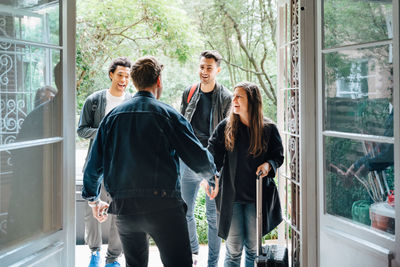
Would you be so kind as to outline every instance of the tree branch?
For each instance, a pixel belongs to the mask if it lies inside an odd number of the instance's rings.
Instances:
[[[156,33],[152,36],[137,38],[132,38],[123,34],[117,33],[110,33],[110,36],[120,36],[124,38],[132,41],[136,43],[139,40],[150,40],[154,38],[154,37],[158,35]]]
[[[271,34],[272,38],[271,39],[273,43],[275,49],[277,49],[276,38],[275,39],[276,29],[276,20],[273,14],[271,13],[273,12],[272,9],[271,0],[269,0],[267,1],[268,7],[268,12],[265,11],[265,7],[263,8],[263,12],[262,12],[267,19],[271,29]]]
[[[124,29],[119,33],[122,34],[129,29],[139,24],[147,19],[146,15],[145,17],[141,18],[140,20],[135,22],[130,25],[126,26],[125,29]],[[114,30],[114,29],[110,29],[110,31]],[[114,28],[116,29],[118,28]]]
[[[247,72],[252,73],[256,75],[263,75],[263,73],[261,72],[256,72],[253,70],[244,68],[236,64],[230,62],[224,58],[222,58],[222,62],[223,61],[228,64],[241,70]]]
[[[87,71],[86,70],[82,70],[80,76],[79,74],[79,79],[76,84],[76,91],[79,91],[80,86],[83,81],[85,75]]]
[[[275,89],[270,87],[271,93],[268,89],[266,85],[263,80],[262,77],[263,76],[267,77],[268,75],[264,72],[265,73],[260,72],[259,68],[256,63],[254,57],[252,56],[243,42],[242,37],[242,35],[240,31],[238,23],[235,20],[228,12],[222,3],[221,5],[220,3],[220,8],[222,11],[231,21],[236,32],[237,38],[239,45],[246,55],[248,59],[254,68],[259,82],[261,87],[262,87],[268,98],[272,100],[275,105],[277,102],[276,96],[274,96],[271,92]],[[268,77],[267,81],[270,78]]]

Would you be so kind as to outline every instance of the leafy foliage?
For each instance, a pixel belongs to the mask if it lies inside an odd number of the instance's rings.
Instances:
[[[195,209],[194,211],[194,215],[196,222],[196,227],[198,236],[198,240],[200,244],[207,244],[208,242],[207,233],[208,229],[208,225],[206,217],[206,202],[205,195],[204,191],[200,190],[198,194],[196,201]]]
[[[324,2],[324,41],[325,47],[334,47],[357,43],[363,43],[373,41],[384,40],[390,38],[390,33],[388,31],[388,22],[387,18],[391,16],[391,2],[384,3],[379,1],[359,1],[337,0],[328,0]]]
[[[274,107],[276,104],[276,97],[275,93],[276,81],[276,42],[275,38],[276,24],[276,17],[274,5],[274,1],[244,1],[232,0],[226,1],[214,0],[202,1],[201,3],[186,0],[185,5],[198,25],[200,31],[206,40],[206,47],[218,50],[223,56],[223,60],[228,73],[227,79],[232,87],[240,81],[246,80],[256,82],[264,92],[264,95]],[[267,115],[274,119],[276,115],[272,112]]]
[[[276,17],[273,0],[244,2],[235,0],[226,1],[210,0],[199,2],[184,0],[129,1],[129,5],[123,0],[89,0],[77,2],[77,65],[76,72],[77,80],[78,112],[80,111],[87,96],[97,90],[107,88],[109,84],[107,67],[111,59],[120,56],[126,56],[133,60],[144,55],[156,55],[166,65],[163,73],[164,91],[162,100],[176,107],[179,106],[181,93],[185,88],[198,80],[197,74],[198,56],[203,49],[217,49],[223,56],[222,72],[217,77],[218,81],[231,89],[237,82],[246,80],[258,83],[263,92],[265,114],[272,119],[276,120],[276,98],[274,98],[276,82],[276,43],[275,39]],[[240,46],[233,20],[237,25],[246,49]],[[132,84],[128,89],[134,91]],[[229,13],[222,13],[223,8]],[[253,66],[250,59],[254,61]]]
[[[107,67],[111,59],[120,56],[126,56],[133,61],[137,58],[144,55],[163,55],[167,57],[170,65],[179,66],[187,61],[199,45],[192,40],[198,39],[197,31],[190,23],[184,10],[179,8],[180,4],[176,1],[159,0],[155,1],[129,1],[129,5],[124,0],[106,0],[102,1],[94,0],[78,1],[77,6],[77,65],[76,70],[77,79],[78,109],[80,110],[86,97],[92,92],[109,87]],[[133,91],[132,85],[129,90]]]

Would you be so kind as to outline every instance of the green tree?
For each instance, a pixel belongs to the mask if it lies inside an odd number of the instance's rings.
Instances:
[[[392,2],[372,1],[360,1],[338,0],[328,0],[324,2],[324,46],[327,48],[359,43],[364,43],[373,41],[384,40],[391,38],[392,34],[391,30],[392,26]]]
[[[219,74],[219,79],[232,88],[237,82],[245,80],[252,81],[258,84],[264,93],[265,111],[268,116],[275,119],[276,115],[276,42],[275,34],[276,30],[276,23],[275,2],[271,0],[256,0],[248,1],[230,0],[226,1],[216,0],[207,0],[200,3],[186,0],[185,5],[186,9],[192,14],[193,23],[197,24],[200,32],[204,36],[205,42],[205,47],[218,50],[222,54],[225,68],[228,72]]]
[[[200,39],[196,30],[190,23],[186,12],[181,8],[178,1],[155,0],[149,1],[129,1],[129,5],[124,0],[87,0],[77,2],[77,63],[76,72],[77,78],[76,87],[78,94],[78,109],[83,103],[85,98],[92,92],[103,88],[108,84],[107,65],[112,58],[119,56],[126,56],[134,60],[138,57],[145,55],[165,55],[173,65],[184,64],[198,45],[193,39]]]

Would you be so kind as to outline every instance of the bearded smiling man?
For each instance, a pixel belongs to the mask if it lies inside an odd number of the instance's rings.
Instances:
[[[228,113],[231,103],[232,96],[231,92],[222,85],[216,82],[216,78],[221,69],[220,65],[222,57],[216,50],[205,50],[200,54],[199,61],[199,82],[186,88],[182,94],[181,113],[190,123],[196,136],[200,141],[202,145],[206,148],[208,144],[208,140],[218,123],[224,119]],[[181,161],[182,185],[182,196],[188,207],[188,210],[186,215],[193,258],[194,266],[197,266],[199,249],[199,244],[196,229],[196,224],[194,215],[195,203],[202,179],[207,179],[207,177],[200,176]],[[217,218],[215,202],[206,196],[206,212],[208,228],[208,267],[216,267],[218,263],[221,240],[217,234]]]

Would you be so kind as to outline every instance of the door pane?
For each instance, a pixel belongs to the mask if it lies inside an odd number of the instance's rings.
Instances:
[[[328,48],[360,43],[372,42],[382,40],[391,39],[393,35],[392,26],[392,2],[387,0],[378,1],[374,0],[324,0],[323,18],[324,42],[324,47]]]
[[[61,122],[60,118],[61,104],[61,76],[60,51],[32,46],[25,46],[9,43],[7,49],[0,49],[0,102],[1,106],[0,129],[0,144],[5,144],[17,141],[24,141],[36,139],[52,137],[61,135]],[[23,124],[34,123],[34,128],[24,128],[29,130],[23,130]]]
[[[393,136],[393,116],[389,116],[391,112],[392,106],[393,77],[392,64],[391,45],[387,45],[369,48],[345,50],[324,54],[325,104],[325,112],[324,129],[326,130],[373,135]]]
[[[61,229],[62,211],[62,201],[60,171],[57,166],[60,159],[60,143],[51,145],[37,146],[13,150],[1,154],[0,199],[1,216],[0,219],[0,250],[12,244],[19,243],[26,240],[56,231]]]
[[[324,137],[325,153],[325,175],[326,179],[325,183],[326,187],[325,198],[325,211],[330,214],[346,218],[351,220],[356,223],[367,225],[378,231],[382,231],[390,234],[394,234],[394,220],[395,216],[394,203],[392,198],[394,187],[394,173],[393,144],[364,141],[332,137]]]
[[[8,247],[13,244],[23,242],[29,239],[41,237],[58,230],[62,228],[62,209],[61,143],[47,144],[50,140],[40,140],[44,138],[61,137],[62,113],[62,87],[61,50],[57,47],[60,43],[60,15],[59,2],[54,0],[20,0],[16,1],[0,0],[0,157],[0,250]],[[18,148],[7,150],[6,144],[15,143]]]
[[[14,1],[0,0],[0,5],[4,5],[0,9],[0,37],[49,44],[60,45],[59,30],[60,32],[60,13],[58,1],[50,0],[38,0],[34,1],[30,0]]]

